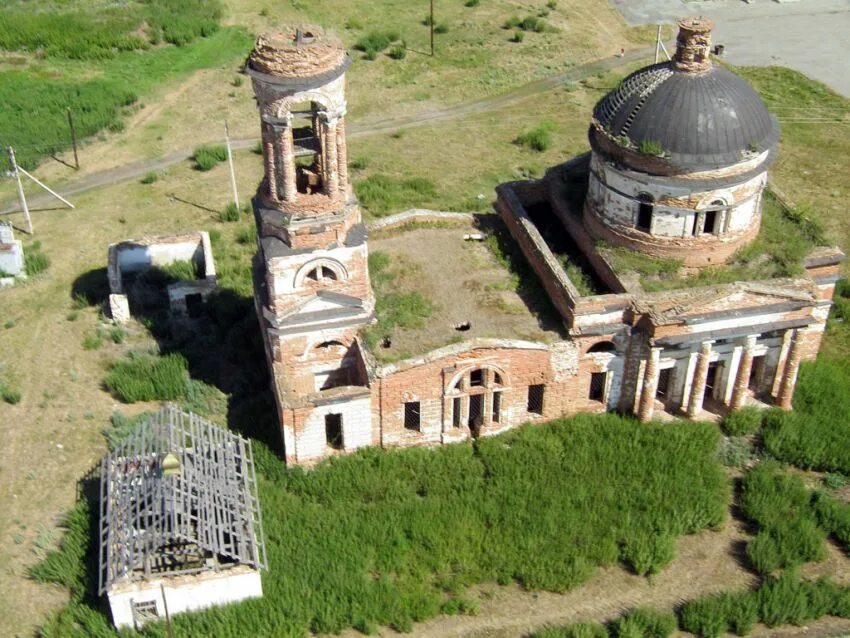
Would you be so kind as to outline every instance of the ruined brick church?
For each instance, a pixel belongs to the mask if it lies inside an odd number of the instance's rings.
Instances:
[[[632,413],[644,421],[667,414],[699,418],[758,402],[790,408],[799,365],[818,354],[842,254],[835,248],[818,248],[806,258],[799,277],[650,292],[618,270],[602,248],[611,245],[653,258],[680,259],[683,273],[721,266],[759,234],[768,168],[777,156],[779,125],[748,83],[710,61],[710,20],[682,20],[674,60],[636,70],[595,106],[589,130],[590,152],[549,170],[541,180],[502,184],[497,190],[496,210],[559,313],[565,336],[551,343],[506,339],[471,339],[390,364],[378,366],[359,335],[374,320],[375,302],[367,263],[367,234],[347,171],[345,75],[351,60],[340,43],[316,28],[271,32],[259,38],[247,64],[260,110],[265,174],[254,201],[259,246],[255,266],[255,296],[288,464],[307,465],[366,446],[434,445],[494,434],[525,424],[583,411]],[[584,259],[602,288],[599,294],[581,295],[540,229],[554,226],[557,235]]]

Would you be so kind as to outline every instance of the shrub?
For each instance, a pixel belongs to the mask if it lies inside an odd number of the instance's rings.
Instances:
[[[20,391],[4,382],[0,381],[0,399],[9,404],[14,405],[20,402],[22,395]]]
[[[31,277],[45,271],[50,265],[50,260],[47,255],[41,251],[41,241],[35,241],[28,247],[24,249],[24,265],[27,276]]]
[[[809,581],[800,580],[794,572],[789,570],[776,577],[769,577],[760,588],[758,592],[760,619],[769,627],[785,624],[791,624],[798,625],[812,618],[810,599],[814,585]]]
[[[794,398],[794,412],[788,412],[776,409],[768,411],[763,422],[763,435],[765,448],[775,457],[799,467],[850,474],[850,403],[847,399],[850,394],[850,361],[821,356],[816,362],[802,364]]]
[[[91,334],[87,334],[83,340],[82,345],[85,350],[95,350],[100,348],[103,342],[101,335],[98,333]]]
[[[523,42],[524,38],[524,32],[520,30],[516,30],[511,40],[511,41],[515,43],[519,43]]]
[[[733,467],[740,468],[747,464],[751,459],[753,455],[753,448],[750,442],[746,439],[742,437],[729,437],[721,441],[717,456],[721,463],[728,467]]]
[[[105,386],[117,398],[125,402],[177,400],[185,395],[188,378],[188,363],[182,355],[174,354],[159,356],[146,354],[132,356],[127,360],[116,363],[105,379]]]
[[[466,7],[470,7],[470,8],[479,6],[480,2],[480,0],[466,0],[465,5]]]
[[[391,44],[400,40],[399,33],[392,31],[372,31],[357,40],[354,46],[355,49],[364,52],[368,59],[375,59],[376,55],[388,48]]]
[[[449,31],[449,27],[447,23],[439,23],[435,25],[434,29],[434,33],[437,34],[444,34],[448,32]]]
[[[556,0],[548,0],[546,4],[547,8],[551,10],[555,10],[557,6],[557,4]]]
[[[850,484],[850,480],[844,474],[832,472],[827,472],[822,479],[824,484],[828,489],[835,490],[843,488]]]
[[[728,434],[732,436],[743,436],[756,433],[760,428],[763,415],[763,411],[755,406],[745,406],[726,415],[722,422],[722,429]]]
[[[515,16],[511,16],[511,17],[507,19],[503,25],[503,29],[511,29],[515,28],[519,26],[521,21],[520,21],[519,17]]]
[[[666,152],[659,142],[652,140],[641,140],[638,145],[638,150],[643,154],[657,156],[663,156]]]
[[[158,173],[154,172],[148,172],[141,178],[140,183],[145,184],[145,185],[154,183],[158,181],[159,177]]]
[[[637,535],[630,541],[624,544],[621,553],[623,560],[629,564],[638,575],[657,574],[664,565],[668,564],[675,557],[675,539],[669,534],[653,531],[648,533]]]
[[[611,624],[613,638],[667,638],[676,630],[676,617],[670,613],[647,608],[638,608],[628,612]]]
[[[224,222],[235,222],[239,220],[240,216],[240,209],[235,203],[231,202],[221,211],[219,212],[218,217],[219,221]]]
[[[127,417],[123,412],[116,410],[111,416],[110,421],[112,427],[103,429],[102,432],[106,439],[109,449],[113,450],[117,447],[127,438],[134,433],[137,428],[153,414],[149,412],[144,412],[132,417]]]
[[[220,162],[226,161],[227,157],[226,147],[223,145],[209,145],[197,147],[194,151],[192,157],[195,163],[195,169],[202,171],[208,171],[215,167]]]
[[[404,45],[395,45],[390,48],[388,55],[393,59],[398,60],[403,60],[406,56],[407,51]]]
[[[683,629],[701,638],[714,638],[728,631],[735,633],[740,636],[748,634],[759,619],[759,604],[756,596],[753,592],[743,591],[717,594],[686,602],[680,610],[680,622]]]
[[[149,275],[154,278],[161,278],[165,284],[178,281],[190,281],[198,279],[200,275],[198,263],[190,259],[188,260],[177,260],[167,264],[157,266],[148,271]]]
[[[825,558],[824,534],[818,527],[809,505],[810,494],[800,478],[782,473],[775,463],[765,462],[748,472],[742,483],[741,505],[746,516],[759,524],[761,528],[758,534],[747,546],[747,554],[756,569],[764,575],[779,569]]]
[[[114,326],[109,329],[108,333],[109,337],[114,344],[119,344],[123,343],[125,339],[127,334],[123,327],[119,326]]]
[[[824,492],[815,492],[812,497],[812,508],[817,521],[821,528],[831,535],[844,547],[845,551],[850,551],[850,506],[839,501]]]
[[[257,233],[257,229],[255,224],[252,223],[241,228],[237,231],[236,238],[237,243],[244,245],[253,245],[256,241]]]
[[[551,134],[554,126],[551,122],[543,122],[533,129],[522,134],[515,138],[514,143],[531,149],[540,152],[547,150],[551,146],[552,140]]]

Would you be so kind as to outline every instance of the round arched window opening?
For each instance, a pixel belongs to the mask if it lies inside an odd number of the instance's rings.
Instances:
[[[615,344],[611,341],[601,341],[591,346],[587,351],[588,354],[595,353],[608,353],[616,351]]]

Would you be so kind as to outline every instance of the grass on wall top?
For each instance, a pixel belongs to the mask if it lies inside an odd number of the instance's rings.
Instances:
[[[651,538],[671,538],[723,523],[728,495],[726,480],[714,457],[718,439],[717,429],[702,423],[644,424],[612,415],[585,415],[463,445],[390,451],[371,449],[324,463],[312,470],[288,469],[263,446],[256,446],[261,502],[270,566],[264,574],[264,599],[173,618],[175,636],[204,635],[253,636],[302,636],[306,630],[334,633],[351,626],[367,631],[383,624],[407,631],[414,623],[442,613],[456,613],[476,608],[465,592],[473,583],[517,581],[528,588],[565,591],[591,578],[597,567],[624,560],[632,566],[648,559],[648,571],[659,569],[672,557],[664,551],[653,557]],[[47,635],[113,635],[101,610],[95,610],[80,596],[45,627]],[[65,570],[40,576],[48,580],[68,580],[79,592],[81,575],[71,567],[83,558],[78,555]],[[151,635],[164,635],[164,626],[146,628]],[[77,533],[73,546],[62,550],[81,552]]]

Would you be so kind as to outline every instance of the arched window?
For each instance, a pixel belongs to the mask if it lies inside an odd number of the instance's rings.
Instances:
[[[502,393],[505,389],[507,376],[491,367],[479,367],[467,370],[457,375],[448,386],[446,397],[447,422],[454,428],[468,427],[472,436],[477,437],[480,433],[482,426],[492,426],[500,424],[503,419],[503,402]]]
[[[702,231],[703,233],[712,234],[717,233],[722,210],[726,205],[724,201],[719,199],[711,202],[708,209],[705,212]]]
[[[337,275],[333,270],[325,266],[318,266],[307,273],[306,278],[314,281],[333,280],[337,280]]]
[[[591,346],[587,351],[587,353],[610,352],[615,352],[615,344],[611,341],[601,341]]]
[[[654,206],[654,200],[652,196],[645,193],[643,193],[638,196],[638,211],[636,225],[637,230],[648,233],[651,231]]]
[[[328,349],[334,347],[345,347],[343,343],[339,341],[335,340],[326,341],[321,343],[316,346],[317,349]]]

